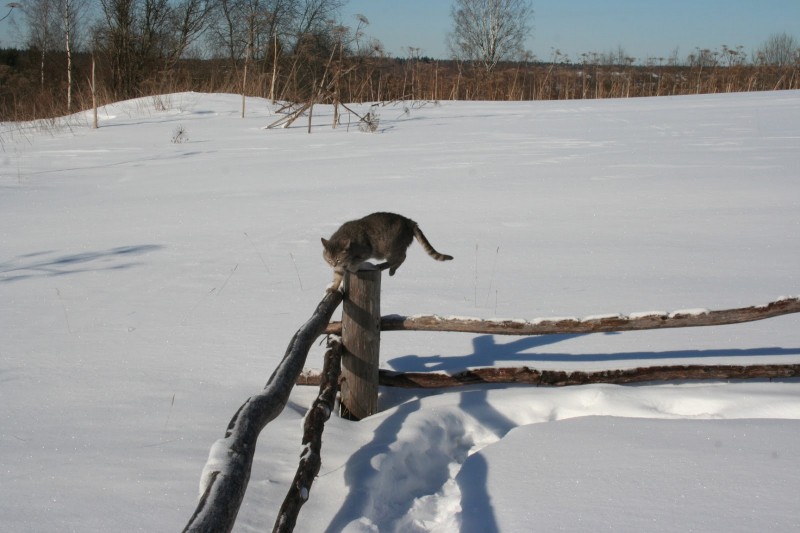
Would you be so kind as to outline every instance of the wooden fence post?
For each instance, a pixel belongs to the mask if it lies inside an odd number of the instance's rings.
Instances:
[[[341,392],[341,416],[353,420],[360,420],[378,412],[378,380],[380,337],[380,291],[381,271],[373,267],[368,269],[363,267],[356,273],[347,272],[344,279],[345,287],[342,320],[342,342],[344,350],[342,355]]]

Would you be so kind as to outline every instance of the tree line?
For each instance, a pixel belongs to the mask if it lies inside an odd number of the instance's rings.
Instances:
[[[454,1],[452,13],[454,29],[448,38],[451,59],[437,60],[422,56],[420,49],[408,48],[404,57],[388,57],[379,41],[367,35],[368,19],[358,14],[349,26],[337,21],[345,0],[103,0],[30,0],[26,1],[27,45],[25,49],[0,49],[0,120],[21,120],[59,116],[90,107],[93,95],[101,104],[134,97],[183,91],[230,92],[292,102],[339,102],[459,99],[513,100],[630,97],[800,88],[800,47],[792,35],[776,34],[750,55],[741,47],[695,50],[682,60],[676,56],[636,61],[621,48],[605,53],[588,53],[570,59],[555,49],[547,60],[538,60],[520,46],[530,29],[531,3],[518,0],[496,2]],[[511,23],[492,26],[481,23],[482,17],[497,21],[498,12],[479,12],[475,6],[500,6]]]

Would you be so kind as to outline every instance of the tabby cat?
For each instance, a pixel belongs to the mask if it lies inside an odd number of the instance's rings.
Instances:
[[[406,252],[415,237],[430,256],[439,261],[453,260],[452,256],[439,253],[434,249],[418,226],[413,220],[398,214],[383,212],[377,212],[356,220],[346,222],[328,239],[321,239],[324,248],[323,253],[324,260],[334,269],[334,280],[328,291],[336,291],[340,286],[345,270],[355,272],[364,261],[373,258],[387,261],[376,266],[382,270],[389,269],[389,275],[393,275],[406,258]]]

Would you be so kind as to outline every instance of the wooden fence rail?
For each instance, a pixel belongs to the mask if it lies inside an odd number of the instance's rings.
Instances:
[[[303,450],[296,474],[281,507],[273,529],[273,533],[291,533],[294,529],[300,509],[308,499],[311,486],[321,467],[321,450],[324,425],[333,411],[341,372],[342,343],[340,338],[331,336],[328,340],[320,386],[320,393],[309,409],[304,421],[304,430],[302,442]]]
[[[381,331],[395,331],[402,330],[464,332],[482,334],[511,335],[533,335],[614,332],[669,328],[727,325],[761,320],[781,315],[800,312],[800,297],[779,299],[764,305],[713,311],[702,309],[678,311],[670,313],[656,312],[636,313],[629,315],[607,315],[582,319],[572,318],[544,318],[532,320],[510,319],[488,319],[423,315],[410,316],[394,315],[382,316],[380,324]],[[341,333],[341,322],[333,322],[326,328],[325,333],[336,334]]]
[[[611,384],[625,384],[657,381],[757,379],[776,379],[800,377],[800,364],[776,364],[772,365],[683,365],[642,367],[630,369],[596,371],[592,372],[574,371],[538,370],[527,367],[505,368],[481,368],[466,370],[450,374],[430,372],[418,372],[404,373],[381,370],[379,378],[380,385],[407,388],[447,388],[483,384],[521,384],[556,387],[602,383]],[[304,376],[300,379],[309,382],[318,381],[314,376]]]
[[[800,312],[800,297],[787,297],[762,305],[714,311],[699,309],[666,312],[649,312],[627,315],[608,315],[584,318],[547,318],[531,320],[507,319],[488,319],[426,315],[407,316],[391,315],[380,317],[380,331],[426,331],[465,332],[477,334],[517,335],[574,334],[629,331],[670,328],[729,325],[760,320]],[[720,365],[661,366],[596,372],[574,372],[539,370],[526,367],[502,368],[476,368],[448,374],[433,372],[395,372],[382,369],[378,372],[377,385],[416,388],[439,388],[491,383],[561,386],[595,383],[625,383],[674,380],[778,378],[800,377],[800,365],[786,364],[741,366]],[[306,371],[298,378],[298,385],[315,385],[319,383],[319,375]],[[341,323],[333,321],[325,330],[329,335],[341,331]]]
[[[185,532],[221,533],[231,531],[243,499],[249,478],[258,435],[268,422],[278,416],[285,406],[292,388],[302,370],[310,348],[328,324],[333,313],[343,299],[339,291],[326,294],[311,317],[293,336],[281,362],[273,373],[263,391],[247,399],[231,419],[224,437],[212,446],[201,480],[201,495],[195,511],[185,528]]]

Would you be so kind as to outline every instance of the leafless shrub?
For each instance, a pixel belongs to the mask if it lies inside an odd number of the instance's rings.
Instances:
[[[181,144],[186,142],[189,140],[186,131],[185,127],[182,125],[178,125],[175,129],[171,141],[174,144]]]
[[[377,112],[373,108],[364,115],[359,122],[359,131],[366,133],[373,133],[377,131],[379,127],[380,122],[380,118]]]
[[[164,112],[169,110],[172,106],[171,97],[167,94],[158,94],[152,96],[152,102],[154,111]]]

